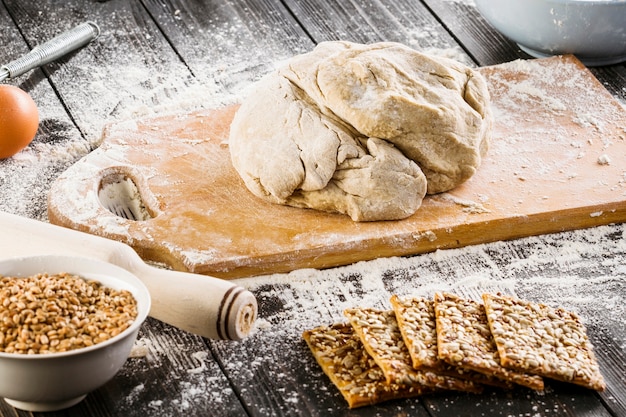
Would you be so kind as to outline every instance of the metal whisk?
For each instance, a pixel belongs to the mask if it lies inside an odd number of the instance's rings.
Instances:
[[[26,55],[0,67],[0,82],[8,78],[14,78],[30,70],[53,61],[72,51],[77,49],[89,43],[99,35],[100,31],[98,26],[93,22],[86,22],[75,27],[34,48]]]

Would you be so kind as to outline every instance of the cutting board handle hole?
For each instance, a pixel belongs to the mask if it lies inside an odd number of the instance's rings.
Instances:
[[[128,220],[139,221],[143,221],[151,219],[155,217],[157,213],[146,204],[142,194],[142,188],[137,185],[138,183],[124,166],[123,167],[110,168],[102,174],[98,190],[98,198],[102,206],[117,216],[121,217]]]

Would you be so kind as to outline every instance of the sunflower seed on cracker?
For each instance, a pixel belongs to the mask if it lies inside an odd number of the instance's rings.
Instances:
[[[486,313],[497,347],[502,365],[509,368],[579,385],[599,391],[605,390],[605,383],[594,354],[592,345],[588,338],[585,327],[578,315],[560,308],[553,308],[544,304],[529,302],[505,295],[484,294],[483,299]]]
[[[419,298],[411,297],[403,298],[393,295],[390,300],[401,334],[411,358],[413,368],[420,370],[428,370],[440,374],[473,381],[477,383],[504,388],[511,388],[512,384],[492,376],[450,365],[438,357],[436,324],[435,319],[434,304],[432,300],[420,297]]]
[[[523,373],[506,368],[501,365],[498,351],[488,323],[484,307],[481,303],[466,299],[447,293],[436,293],[434,299],[434,306],[436,322],[438,354],[439,358],[454,366],[475,371],[537,390],[544,390],[543,380],[540,376]]]
[[[394,294],[390,300],[393,309],[402,335],[412,360],[413,367],[417,369],[442,369],[444,363],[437,357],[437,336],[434,317],[434,310],[432,301],[424,298],[401,298]]]
[[[417,370],[412,367],[411,358],[404,342],[393,310],[380,310],[369,308],[354,308],[343,311],[366,349],[382,370],[388,383],[404,385],[471,392],[482,392],[482,386],[473,382],[438,374],[434,372]]]
[[[348,404],[349,408],[355,408],[379,403],[388,400],[413,397],[433,390],[412,386],[402,386],[395,384],[388,384],[385,377],[380,368],[366,351],[351,325],[346,323],[338,323],[328,326],[321,326],[304,332],[303,336],[320,367],[338,389]]]

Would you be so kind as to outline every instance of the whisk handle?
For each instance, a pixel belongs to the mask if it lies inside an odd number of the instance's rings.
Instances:
[[[98,26],[93,22],[85,22],[68,31],[63,33],[44,43],[35,47],[27,54],[7,64],[0,67],[0,72],[4,74],[4,78],[14,78],[25,73],[30,70],[55,60],[70,52],[75,50],[87,44],[98,36],[100,32]]]

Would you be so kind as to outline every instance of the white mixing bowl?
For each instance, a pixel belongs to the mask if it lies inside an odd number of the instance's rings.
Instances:
[[[131,325],[119,334],[105,341],[91,346],[65,352],[39,354],[0,353],[0,396],[16,408],[37,412],[58,410],[69,407],[79,402],[90,392],[103,385],[117,373],[127,359],[136,338],[140,326],[147,316],[150,308],[150,296],[147,289],[141,281],[128,271],[111,264],[95,260],[62,256],[35,256],[23,258],[16,258],[0,261],[0,275],[8,276],[27,277],[40,273],[56,274],[65,272],[98,281],[105,286],[119,290],[124,289],[130,291],[137,302],[138,316]]]
[[[488,22],[504,35],[517,43],[522,50],[535,57],[565,54],[574,54],[584,63],[589,66],[607,65],[626,61],[626,0],[475,0],[478,9]]]

